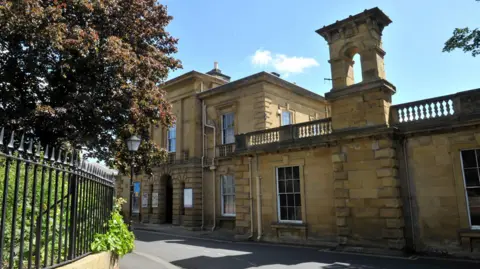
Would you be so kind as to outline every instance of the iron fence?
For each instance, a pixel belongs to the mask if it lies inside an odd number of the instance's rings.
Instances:
[[[106,223],[113,208],[114,184],[114,176],[100,167],[88,163],[80,158],[78,151],[65,152],[60,149],[56,150],[47,145],[44,149],[38,144],[34,146],[34,139],[25,139],[23,135],[16,139],[15,134],[11,133],[8,140],[4,143],[4,128],[0,132],[0,268],[54,268],[78,259],[90,253],[90,245],[96,233],[106,232]]]

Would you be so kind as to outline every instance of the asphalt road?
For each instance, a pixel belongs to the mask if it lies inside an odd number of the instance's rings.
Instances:
[[[255,243],[242,243],[207,240],[159,233],[140,231],[136,231],[136,248],[134,253],[126,255],[120,262],[120,269],[170,269],[174,268],[205,269],[245,269],[249,268],[272,269],[283,268],[312,269],[316,268],[331,269],[378,269],[382,268],[389,269],[423,269],[480,268],[480,262],[475,263],[458,260],[437,259],[417,257],[392,257],[342,253],[322,251],[315,248],[308,248]],[[170,263],[178,267],[173,267],[168,264]]]

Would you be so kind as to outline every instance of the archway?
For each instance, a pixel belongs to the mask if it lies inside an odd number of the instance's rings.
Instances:
[[[166,175],[165,178],[164,182],[165,186],[165,223],[172,223],[173,217],[173,185],[172,178],[170,175]]]
[[[358,53],[357,53],[353,56],[352,61],[353,59],[353,79],[354,85],[363,81],[363,72],[361,64],[361,55]]]
[[[344,55],[348,60],[348,66],[346,72],[346,84],[347,86],[359,83],[363,81],[363,77],[362,62],[360,52],[359,54],[360,49],[356,46],[352,46],[345,50]]]

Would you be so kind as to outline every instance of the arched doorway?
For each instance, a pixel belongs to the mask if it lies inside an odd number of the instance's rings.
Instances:
[[[173,186],[172,177],[169,175],[167,175],[165,181],[165,222],[168,223],[172,223],[173,215]]]

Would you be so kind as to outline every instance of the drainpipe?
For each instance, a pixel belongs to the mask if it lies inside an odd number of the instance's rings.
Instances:
[[[201,184],[202,192],[201,197],[202,209],[202,213],[201,230],[205,229],[204,228],[204,179],[204,168],[205,148],[205,121],[204,104],[204,100],[202,100],[202,148],[201,167]],[[203,82],[202,85],[203,86]],[[203,87],[202,88],[203,91]]]
[[[213,224],[212,231],[214,231],[216,227],[216,188],[215,171],[216,167],[212,165],[211,167],[210,165],[210,169],[212,172],[212,176],[213,194]]]
[[[405,173],[407,184],[407,188],[409,204],[409,208],[411,220],[411,224],[412,240],[414,251],[416,242],[415,237],[415,230],[414,223],[415,221],[412,203],[412,198],[411,185],[409,173],[408,159],[407,148],[407,139],[408,138],[404,137],[402,142],[404,159],[405,165]]]
[[[248,157],[249,161],[249,195],[250,213],[250,236],[247,238],[249,239],[253,238],[254,229],[253,210],[253,195],[252,176],[252,157]]]
[[[258,156],[259,155],[255,154],[256,164],[256,178],[257,198],[257,225],[258,223],[257,230],[258,234],[257,239],[257,241],[260,241],[262,236],[262,217],[261,206],[261,188],[260,177],[258,174]]]
[[[212,162],[210,168],[212,172],[213,190],[213,219],[214,223],[213,224],[212,231],[215,230],[216,226],[216,192],[215,173],[215,169],[216,169],[215,165],[216,145],[216,134],[215,130],[216,130],[214,125],[208,125],[206,122],[207,117],[206,116],[206,105],[202,101],[202,105],[204,117],[204,127],[212,128],[213,132],[213,155]]]

